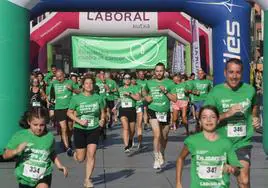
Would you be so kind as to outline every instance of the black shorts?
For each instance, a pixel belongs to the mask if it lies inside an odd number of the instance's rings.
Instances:
[[[113,109],[115,105],[115,102],[114,101],[110,101],[106,100],[106,104],[109,109]]]
[[[157,119],[156,113],[158,113],[156,111],[149,109],[148,108],[148,112],[147,112],[150,119]],[[166,125],[170,123],[170,121],[171,115],[169,110],[167,113],[166,111],[167,115],[166,122],[162,122],[158,121],[159,123],[159,125]]]
[[[240,160],[247,161],[250,165],[251,163],[251,152],[252,146],[248,146],[240,148],[235,151],[238,158],[238,160]]]
[[[70,120],[67,115],[67,109],[60,109],[58,110],[54,110],[55,118],[55,120],[59,122],[67,120],[67,121],[71,121]]]
[[[80,149],[87,148],[87,145],[91,144],[95,144],[98,145],[98,143],[100,135],[100,129],[98,126],[98,128],[91,130],[84,130],[76,128],[74,128],[73,137],[74,135],[74,144],[77,149]]]
[[[127,108],[121,108],[120,106],[119,111],[119,118],[123,117],[127,117],[128,118],[128,122],[136,122],[137,115],[136,113],[136,109],[135,107]]]
[[[51,187],[52,175],[52,174],[45,176],[41,179],[38,181],[37,185],[41,183],[45,183],[46,184],[50,187]],[[37,186],[32,186],[21,184],[19,184],[19,188],[34,188]]]

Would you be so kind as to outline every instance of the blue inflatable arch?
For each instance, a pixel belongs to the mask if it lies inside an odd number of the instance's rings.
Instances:
[[[0,72],[2,88],[8,88],[12,87],[10,91],[1,90],[0,95],[0,111],[3,113],[0,118],[1,123],[0,128],[0,151],[4,147],[7,141],[16,129],[18,120],[27,105],[28,80],[29,74],[27,65],[29,64],[29,19],[37,16],[46,11],[151,11],[183,11],[213,28],[213,49],[214,81],[215,85],[224,81],[223,71],[226,60],[233,57],[240,58],[244,64],[244,73],[243,77],[244,81],[249,82],[250,56],[249,58],[250,44],[250,37],[249,33],[250,29],[250,14],[251,6],[247,1],[243,0],[148,0],[23,0],[9,0],[7,1],[0,1],[0,16],[1,24],[0,35],[1,45],[0,50],[3,67]],[[12,73],[12,79],[17,80],[10,85],[5,79]]]

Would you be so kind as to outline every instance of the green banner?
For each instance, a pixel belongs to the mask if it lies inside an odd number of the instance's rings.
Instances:
[[[73,63],[73,67],[80,68],[122,69],[153,69],[156,64],[160,62],[167,64],[167,37],[157,37],[135,38],[126,38],[104,37],[83,37],[73,36],[72,39]]]
[[[189,75],[192,73],[191,58],[191,45],[189,44],[188,43],[185,47],[185,54],[186,68],[186,74]]]

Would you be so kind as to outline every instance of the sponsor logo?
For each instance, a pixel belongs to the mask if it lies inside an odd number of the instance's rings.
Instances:
[[[240,55],[241,49],[240,31],[240,23],[236,21],[226,20],[226,27],[227,37],[225,42],[224,40],[226,47],[227,45],[227,52],[223,53],[224,61],[225,62],[226,62],[228,58],[234,58],[241,59]]]
[[[113,21],[120,22],[124,21],[125,22],[133,22],[137,21],[146,22],[150,21],[150,19],[151,18],[147,17],[146,12],[88,12],[87,15],[87,19],[91,21],[104,21],[108,22]]]

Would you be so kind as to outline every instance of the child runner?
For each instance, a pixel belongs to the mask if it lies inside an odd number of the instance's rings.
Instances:
[[[239,173],[239,167],[242,167],[237,157],[233,148],[230,140],[221,136],[216,133],[216,127],[219,122],[219,113],[215,106],[205,106],[200,109],[199,117],[200,125],[203,129],[203,131],[194,135],[190,136],[186,139],[184,143],[185,145],[182,150],[180,155],[177,160],[176,179],[176,187],[181,188],[182,186],[181,180],[183,164],[185,159],[190,152],[192,160],[191,165],[191,188],[207,187],[212,188],[212,187],[223,188],[228,188],[230,184],[229,174],[227,173],[232,173],[236,175]]]
[[[59,170],[63,171],[65,177],[67,176],[68,172],[66,167],[62,165],[59,159],[56,154],[55,149],[55,141],[52,133],[48,132],[46,128],[46,124],[47,114],[46,110],[42,108],[32,108],[30,112],[26,112],[23,118],[20,122],[25,129],[17,132],[11,139],[8,143],[5,151],[3,155],[3,159],[10,159],[16,157],[16,165],[15,172],[16,178],[19,184],[19,188],[31,188],[35,187],[42,188],[47,188],[51,186],[52,176],[52,163],[53,161]]]

